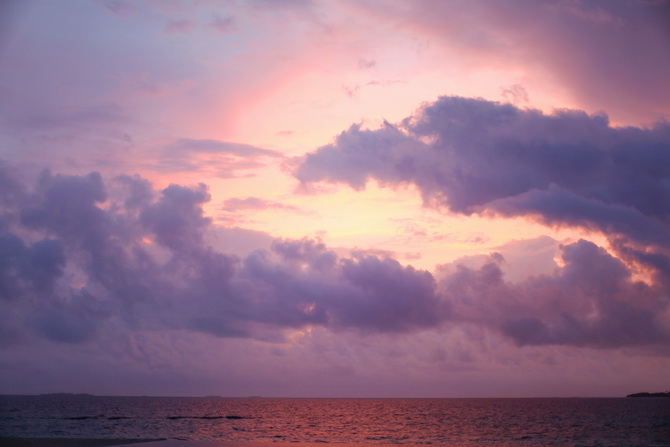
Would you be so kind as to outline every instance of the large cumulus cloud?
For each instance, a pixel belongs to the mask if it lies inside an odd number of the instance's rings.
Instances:
[[[403,332],[438,325],[444,310],[436,294],[436,283],[430,273],[401,265],[394,259],[360,255],[343,259],[315,240],[277,240],[272,251],[257,251],[243,259],[214,250],[203,241],[212,221],[203,214],[202,205],[210,198],[205,184],[189,187],[173,185],[156,192],[148,181],[136,176],[122,176],[106,182],[97,172],[81,176],[55,175],[46,170],[33,188],[23,185],[6,170],[2,170],[2,233],[0,237],[0,283],[3,339],[11,342],[38,336],[61,342],[78,342],[93,338],[110,326],[152,330],[194,330],[219,336],[258,337],[288,329],[320,324],[336,330],[352,329],[367,332]]]
[[[460,265],[439,273],[441,294],[452,303],[452,321],[470,322],[497,329],[520,345],[560,344],[609,348],[631,345],[661,345],[670,342],[670,323],[667,289],[634,280],[629,268],[622,262],[591,242],[582,240],[561,248],[562,265],[551,275],[537,275],[515,283],[504,282],[500,264],[505,261],[496,255],[477,270]]]
[[[449,325],[468,324],[497,331],[518,344],[563,344],[609,348],[624,346],[668,344],[670,331],[667,289],[657,283],[637,282],[629,265],[586,240],[562,247],[563,265],[554,272],[512,282],[504,279],[500,264],[506,261],[496,253],[479,268],[462,265],[443,266],[433,274],[407,266],[390,257],[359,253],[341,258],[318,240],[275,240],[270,250],[259,250],[241,258],[221,252],[206,244],[206,236],[212,225],[201,207],[210,199],[206,185],[185,186],[171,185],[157,192],[149,181],[137,176],[123,176],[108,180],[96,173],[78,176],[43,173],[33,188],[23,183],[4,168],[0,180],[2,187],[2,223],[0,238],[0,331],[4,344],[26,343],[39,338],[61,343],[76,343],[95,339],[106,331],[165,330],[195,331],[221,337],[280,339],[286,330],[320,326],[334,332],[355,331],[365,334],[414,332]],[[390,127],[382,131],[407,142],[409,137]]]
[[[507,216],[529,216],[549,225],[579,227],[605,234],[623,257],[653,271],[659,281],[668,281],[668,251],[670,247],[670,126],[664,122],[645,128],[611,126],[605,114],[590,115],[576,110],[558,110],[548,116],[537,110],[520,109],[512,105],[459,97],[443,97],[423,107],[413,116],[396,125],[387,123],[379,130],[363,130],[356,124],[339,135],[334,143],[307,155],[294,173],[304,185],[319,181],[342,182],[360,190],[372,178],[384,184],[415,184],[419,189],[427,206],[446,207],[453,212],[467,214],[477,213]]]

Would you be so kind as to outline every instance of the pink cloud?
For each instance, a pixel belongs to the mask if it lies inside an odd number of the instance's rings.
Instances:
[[[128,17],[133,15],[137,12],[137,8],[130,3],[126,1],[120,0],[108,0],[104,2],[104,7],[113,13],[119,16],[124,17]]]
[[[370,14],[377,20],[389,21],[399,28],[411,30],[436,42],[447,52],[456,51],[461,58],[469,59],[476,68],[486,59],[487,64],[511,68],[522,68],[536,78],[542,78],[566,88],[580,105],[590,110],[606,110],[618,120],[637,123],[654,121],[670,113],[670,43],[664,18],[668,16],[669,5],[665,2],[547,2],[521,1],[511,6],[505,1],[478,2],[458,5],[421,0],[414,2],[397,1],[382,8],[369,3],[358,4],[361,13]]]
[[[235,24],[234,18],[230,17],[222,17],[215,14],[209,24],[210,27],[221,33],[227,33],[232,31]]]
[[[281,209],[282,210],[299,211],[299,208],[292,206],[256,197],[248,197],[244,198],[235,198],[227,199],[222,206],[222,210],[230,212],[234,212],[248,210]]]

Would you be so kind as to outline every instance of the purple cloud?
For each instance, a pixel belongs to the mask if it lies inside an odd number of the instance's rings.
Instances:
[[[365,334],[416,332],[447,325],[471,324],[495,330],[520,344],[562,344],[608,348],[623,346],[668,344],[670,335],[662,317],[667,311],[666,289],[659,283],[646,284],[635,280],[630,267],[588,241],[562,247],[564,265],[551,274],[542,274],[512,282],[505,281],[499,264],[505,260],[496,253],[479,268],[460,265],[441,269],[435,274],[403,265],[388,255],[359,252],[345,258],[337,255],[318,240],[275,240],[270,250],[258,250],[241,258],[218,251],[206,243],[211,224],[201,208],[210,199],[206,186],[185,187],[173,184],[158,192],[142,177],[121,176],[108,183],[97,173],[81,176],[54,175],[45,171],[33,189],[22,185],[6,170],[0,172],[3,226],[0,236],[0,303],[5,311],[0,318],[0,330],[6,343],[26,342],[36,337],[62,343],[77,343],[102,337],[110,330],[188,330],[223,337],[281,338],[285,330],[319,326],[335,332],[352,331]]]
[[[369,179],[374,178],[382,184],[413,184],[418,187],[427,206],[446,207],[453,212],[466,214],[479,213],[507,216],[529,216],[549,225],[567,225],[601,232],[608,237],[620,253],[668,278],[667,251],[670,247],[670,228],[666,220],[670,214],[670,126],[662,121],[651,128],[611,127],[605,114],[589,115],[581,111],[559,110],[552,115],[483,100],[454,97],[441,97],[398,125],[387,123],[379,130],[363,130],[356,125],[339,135],[334,143],[307,155],[294,173],[304,186],[320,181],[345,183],[358,190],[363,189]]]
[[[4,185],[2,197],[19,198],[5,201],[3,207],[6,225],[0,241],[0,251],[5,255],[0,266],[0,285],[3,295],[15,312],[7,317],[24,323],[18,330],[11,321],[3,321],[4,332],[18,331],[15,336],[41,335],[55,341],[77,342],[92,338],[113,318],[123,322],[129,329],[149,328],[188,329],[220,336],[254,336],[263,327],[279,331],[285,328],[317,324],[337,329],[354,329],[366,332],[391,332],[415,330],[426,324],[437,324],[435,286],[429,273],[402,266],[394,260],[371,256],[341,259],[322,245],[311,241],[276,241],[271,252],[258,251],[242,259],[216,251],[204,243],[211,220],[203,215],[202,205],[210,198],[205,186],[189,187],[171,185],[159,192],[153,191],[147,181],[137,177],[123,176],[106,185],[98,173],[81,176],[54,175],[46,171],[32,191],[25,192],[6,172],[0,185]],[[46,239],[27,242],[46,234]]]
[[[119,16],[123,17],[127,17],[132,15],[136,12],[136,8],[131,3],[121,0],[108,0],[104,2],[104,7],[113,13]]]
[[[581,2],[520,0],[511,5],[503,0],[458,4],[444,2],[436,3],[430,0],[401,1],[390,7],[367,3],[362,7],[376,18],[382,18],[404,29],[409,29],[471,60],[487,60],[489,64],[513,67],[521,66],[533,73],[530,77],[557,83],[589,110],[608,110],[619,120],[636,122],[653,120],[667,115],[670,102],[670,43],[667,18],[670,12],[670,3],[663,1]]]
[[[666,299],[658,297],[667,293],[663,287],[633,280],[629,267],[591,242],[582,240],[562,247],[562,258],[565,264],[551,275],[543,274],[513,283],[504,282],[499,264],[502,258],[493,259],[478,269],[460,266],[439,279],[442,292],[452,304],[452,318],[496,328],[520,345],[560,344],[606,348],[634,345],[665,345],[670,342],[670,334],[662,316],[667,309]]]
[[[283,155],[276,151],[261,148],[245,144],[206,139],[179,139],[161,148],[156,163],[152,164],[149,168],[165,172],[172,172],[195,171],[203,169],[202,159],[197,157],[205,157],[207,161],[205,169],[213,170],[218,177],[228,178],[254,174],[240,174],[240,171],[246,171],[264,166],[267,158],[283,159]]]
[[[165,31],[170,34],[185,34],[191,31],[196,25],[190,20],[186,19],[173,19],[169,20],[165,27]]]
[[[256,197],[248,197],[244,198],[234,198],[228,199],[223,203],[222,210],[229,212],[235,212],[243,210],[270,209],[280,209],[292,211],[301,211],[297,207]]]
[[[202,153],[225,154],[243,157],[267,156],[272,157],[282,157],[281,153],[276,151],[260,148],[246,144],[207,139],[179,139],[164,148],[164,152],[167,154],[192,153]]]
[[[224,17],[214,14],[209,24],[210,27],[221,33],[227,33],[232,31],[235,24],[234,18],[230,17]]]
[[[147,206],[140,215],[140,220],[156,237],[158,243],[176,252],[184,252],[189,250],[193,247],[201,247],[203,240],[203,231],[210,224],[211,219],[204,217],[201,205],[208,201],[210,197],[205,184],[201,184],[196,188],[189,188],[176,185],[171,185],[162,191],[162,196],[157,203]]]

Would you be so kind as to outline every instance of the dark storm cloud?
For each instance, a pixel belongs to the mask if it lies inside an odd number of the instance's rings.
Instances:
[[[640,251],[665,259],[670,248],[670,187],[670,125],[661,122],[650,128],[611,127],[605,114],[589,115],[581,111],[559,110],[550,115],[483,100],[455,97],[442,97],[399,125],[386,124],[379,130],[363,130],[357,125],[337,136],[336,142],[307,155],[294,173],[304,186],[317,181],[343,182],[356,189],[363,189],[367,181],[373,178],[384,184],[414,184],[420,189],[426,206],[448,207],[453,212],[466,214],[481,213],[508,216],[530,216],[550,225],[567,225],[603,232],[622,250],[627,247],[629,255],[648,267],[655,267]]]
[[[445,266],[435,274],[403,265],[388,255],[360,252],[341,258],[318,240],[275,240],[270,250],[258,250],[242,258],[217,251],[205,242],[211,223],[201,209],[210,197],[206,187],[171,185],[157,192],[145,178],[124,175],[106,183],[98,173],[78,177],[44,172],[33,188],[25,187],[6,170],[0,172],[3,221],[0,237],[0,333],[5,344],[41,337],[60,343],[75,343],[94,339],[113,330],[182,330],[202,332],[220,337],[248,337],[279,340],[284,329],[319,325],[335,331],[356,331],[360,333],[406,333],[451,324],[473,324],[498,331],[519,344],[564,344],[605,348],[668,343],[668,291],[658,282],[647,284],[634,280],[630,267],[587,240],[562,247],[563,266],[550,275],[540,275],[515,282],[505,282],[499,264],[506,261],[496,253],[480,268]],[[377,142],[410,138],[388,127]]]

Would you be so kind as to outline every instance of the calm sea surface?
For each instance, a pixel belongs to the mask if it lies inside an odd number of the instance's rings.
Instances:
[[[656,398],[616,399],[366,399],[197,398],[60,396],[0,396],[0,437],[161,438],[195,440],[272,441],[283,442],[381,444],[504,445],[530,446],[670,446],[670,399]]]

